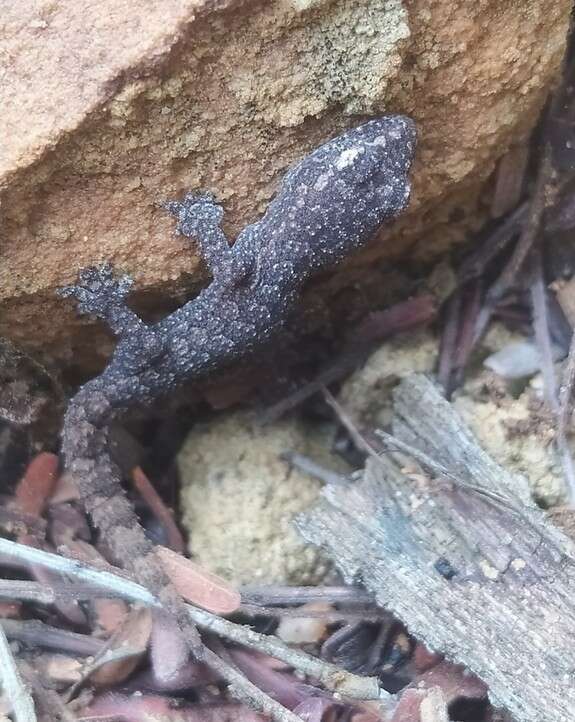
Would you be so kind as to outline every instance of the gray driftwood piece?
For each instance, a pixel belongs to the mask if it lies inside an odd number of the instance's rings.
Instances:
[[[418,639],[455,662],[465,665],[488,685],[493,704],[508,711],[517,722],[565,722],[575,720],[575,548],[572,542],[546,519],[543,513],[530,501],[526,480],[499,467],[479,446],[469,430],[431,382],[422,376],[410,377],[396,389],[394,435],[420,450],[448,471],[442,475],[414,470],[414,462],[394,452],[370,459],[362,480],[345,486],[327,487],[319,504],[297,521],[306,540],[327,550],[349,582],[361,582],[375,594],[379,604],[395,613]]]

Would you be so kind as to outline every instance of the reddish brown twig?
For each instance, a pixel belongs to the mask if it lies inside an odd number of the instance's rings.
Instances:
[[[448,305],[446,324],[441,344],[438,377],[447,397],[451,396],[452,391],[461,383],[464,370],[477,341],[479,315],[481,310],[482,283],[478,280],[474,280],[464,289],[457,289]]]

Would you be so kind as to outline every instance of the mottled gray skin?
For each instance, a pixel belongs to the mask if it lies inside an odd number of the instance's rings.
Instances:
[[[387,116],[352,129],[316,149],[286,174],[275,198],[261,219],[243,230],[231,248],[220,226],[223,210],[210,195],[188,195],[181,201],[165,205],[176,217],[179,232],[198,241],[214,280],[194,299],[156,324],[147,325],[124,304],[131,285],[129,277],[114,278],[109,267],[83,270],[78,284],[63,290],[62,294],[78,298],[80,311],[102,317],[120,338],[108,367],[99,377],[85,384],[69,404],[63,431],[63,449],[67,466],[80,478],[83,497],[98,496],[85,504],[90,512],[96,506],[97,526],[108,526],[104,501],[117,492],[118,473],[107,452],[107,428],[111,419],[138,403],[148,403],[187,380],[199,378],[248,353],[274,335],[283,326],[305,282],[315,272],[333,266],[364,244],[384,222],[398,215],[408,202],[410,188],[408,174],[415,147],[414,122],[403,116]]]

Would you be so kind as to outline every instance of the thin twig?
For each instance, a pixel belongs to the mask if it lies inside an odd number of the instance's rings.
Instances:
[[[573,391],[575,384],[575,333],[573,333],[571,339],[568,355],[563,374],[559,392],[559,402],[558,429],[565,436],[570,422],[572,410],[572,404]]]
[[[0,681],[4,694],[11,704],[15,722],[37,722],[33,699],[26,688],[18,670],[11,652],[8,641],[3,629],[0,626]]]
[[[323,393],[326,403],[332,408],[341,424],[342,424],[349,434],[354,443],[359,450],[372,457],[379,458],[379,453],[374,444],[375,439],[368,440],[367,435],[361,432],[350,415],[338,402],[328,389],[324,388]]]
[[[539,248],[534,248],[531,257],[531,275],[529,287],[533,317],[533,326],[535,338],[540,357],[544,384],[544,393],[547,404],[553,413],[558,413],[558,397],[557,384],[554,367],[554,362],[551,337],[549,329],[549,324],[545,282],[543,276],[541,253]]]
[[[478,319],[481,312],[482,290],[483,284],[479,278],[468,285],[463,294],[463,300],[461,312],[461,321],[458,327],[458,336],[455,351],[454,365],[450,392],[461,385],[466,365],[475,346],[477,338]]]
[[[512,499],[470,482],[461,476],[457,476],[451,471],[434,460],[425,453],[387,433],[377,429],[374,434],[385,443],[388,451],[401,453],[414,459],[425,469],[440,477],[450,480],[456,486],[481,495],[494,504],[505,507],[523,517],[523,512],[521,508],[513,503]],[[341,423],[349,432],[356,446],[367,453],[372,458],[381,463],[381,451],[375,447],[373,442],[368,440],[357,427],[353,420],[327,389],[324,389],[324,396],[328,404],[332,407]]]
[[[48,648],[83,656],[92,656],[100,652],[104,645],[103,641],[91,635],[80,634],[48,625],[38,620],[27,620],[1,619],[0,625],[9,639],[17,640],[27,645]]]
[[[290,411],[302,405],[305,401],[321,391],[324,386],[328,386],[347,375],[364,362],[366,354],[354,353],[345,356],[335,363],[320,371],[315,379],[305,384],[263,411],[258,418],[258,422],[262,426],[274,423]]]
[[[375,432],[389,450],[399,452],[414,459],[426,470],[438,476],[448,479],[457,486],[480,495],[497,506],[501,506],[523,517],[524,513],[517,501],[508,495],[501,494],[478,484],[468,481],[461,475],[457,475],[440,464],[420,450],[381,430],[377,429]]]
[[[237,611],[248,616],[262,616],[301,619],[317,619],[331,624],[333,623],[352,620],[371,621],[379,621],[387,616],[385,611],[377,607],[373,607],[368,610],[357,609],[339,610],[312,610],[301,607],[294,608],[290,607],[264,606],[248,604],[242,604]]]
[[[315,659],[283,645],[273,643],[276,638],[265,635],[249,634],[252,630],[247,627],[229,622],[218,624],[219,617],[202,615],[201,610],[189,607],[190,614],[199,626],[232,640],[268,653],[284,661],[300,671],[318,677],[318,670],[313,663]],[[67,632],[36,621],[24,622],[3,619],[0,623],[4,628],[9,638],[20,640],[27,644],[57,648],[82,655],[93,655],[101,651],[103,643],[85,635]],[[330,622],[359,618],[363,620],[372,621],[380,620],[386,613],[376,607],[370,610],[360,609],[337,611],[313,611],[302,608],[296,609],[245,604],[239,610],[247,614],[307,618],[317,617]],[[17,600],[38,601],[44,586],[36,582],[26,582],[16,581],[12,587],[10,597]],[[94,598],[94,587],[78,586],[78,595],[73,595],[74,585],[70,583],[68,598],[85,599]],[[360,595],[358,600],[356,591],[356,599],[350,598],[357,603],[372,602],[372,598],[365,594]],[[351,594],[344,588],[333,588],[347,593],[339,595],[339,601],[349,599]],[[317,593],[308,596],[308,600],[327,600]],[[6,585],[5,592],[9,591],[12,581],[1,580],[0,586]],[[361,676],[359,685],[362,699],[365,691],[362,686],[365,679]],[[334,668],[333,672],[342,673],[338,668]],[[321,666],[325,668],[325,663],[320,661]],[[47,598],[51,590],[47,589]],[[338,601],[338,594],[333,597]],[[124,599],[129,595],[123,594]]]
[[[543,147],[534,187],[523,222],[519,239],[508,262],[499,276],[487,292],[483,305],[478,315],[473,341],[475,345],[483,334],[493,314],[497,305],[503,296],[511,287],[524,264],[539,234],[545,210],[550,201],[550,184],[553,172],[551,145],[546,141]]]
[[[117,569],[117,573],[96,569],[76,560],[70,559],[29,546],[5,539],[0,537],[0,553],[8,557],[31,564],[36,564],[73,577],[78,580],[111,592],[115,596],[131,601],[139,602],[149,606],[158,604],[150,592],[140,585],[121,575],[121,571]]]
[[[529,203],[525,201],[506,217],[481,246],[464,261],[458,273],[458,286],[460,287],[469,281],[480,276],[490,262],[502,251],[515,235],[519,232],[527,217]]]
[[[266,606],[281,605],[299,605],[314,602],[326,602],[334,604],[373,605],[374,601],[373,595],[358,587],[332,586],[305,587],[272,585],[264,586],[244,585],[240,589],[242,600],[255,605],[261,604]]]
[[[527,217],[522,229],[518,242],[509,261],[498,278],[489,290],[486,299],[486,306],[494,308],[502,296],[512,284],[518,273],[523,266],[539,233],[544,211],[548,202],[548,189],[553,170],[550,145],[546,142],[543,147],[541,160],[539,166]]]
[[[245,626],[236,624],[199,608],[189,608],[190,614],[199,627],[213,632],[230,640],[265,653],[288,664],[299,671],[316,679],[326,688],[343,696],[356,699],[381,699],[388,694],[380,689],[377,678],[365,677],[346,672],[342,668],[306,654],[288,646],[276,637],[261,634]]]
[[[327,484],[340,485],[349,483],[349,477],[326,468],[314,461],[308,457],[297,452],[288,451],[281,454],[280,458],[294,468]]]
[[[547,291],[545,286],[540,248],[534,248],[532,254],[532,269],[530,287],[530,291],[535,338],[541,359],[541,365],[544,384],[544,393],[547,404],[557,420],[556,444],[563,469],[568,496],[571,503],[575,503],[575,470],[571,451],[566,434],[565,413],[565,393],[559,392],[556,378],[547,306]]]
[[[288,646],[275,637],[260,634],[247,627],[233,623],[214,614],[198,608],[186,605],[189,616],[198,626],[233,641],[263,652],[287,663],[295,669],[316,679],[327,688],[344,696],[356,699],[382,699],[388,694],[380,689],[377,679],[356,675]],[[113,590],[118,597],[152,606],[160,606],[159,602],[147,589],[132,581],[107,571],[99,571],[79,562],[0,538],[0,552],[15,558],[22,559],[75,577],[106,590]]]
[[[560,456],[562,466],[565,476],[568,498],[572,506],[575,502],[575,470],[572,453],[568,443],[565,437],[558,436],[557,440],[557,444]]]
[[[440,343],[439,359],[437,372],[438,382],[443,389],[447,398],[451,396],[452,389],[451,387],[453,374],[457,340],[459,332],[459,323],[461,312],[463,297],[462,288],[457,288],[446,303],[445,314]]]
[[[49,605],[61,601],[88,600],[102,597],[102,589],[91,584],[66,582],[58,583],[53,579],[52,586],[48,586],[44,583],[34,581],[12,580],[6,580],[0,579],[0,599],[11,600],[15,599],[40,604]],[[107,597],[119,597],[112,592],[106,592]]]
[[[223,659],[210,649],[205,647],[205,660],[208,665],[222,676],[228,682],[231,694],[237,699],[244,702],[249,706],[268,715],[276,722],[301,722],[301,718],[290,711],[274,700],[246,678],[244,674],[233,665]]]

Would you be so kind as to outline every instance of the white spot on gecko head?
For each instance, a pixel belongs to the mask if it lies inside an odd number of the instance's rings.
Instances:
[[[348,167],[354,163],[358,156],[365,152],[364,147],[360,146],[355,146],[350,148],[343,151],[340,155],[335,162],[335,166],[337,170],[342,170]]]
[[[383,134],[378,136],[372,141],[372,145],[384,147],[386,147],[387,143],[387,138],[385,134]]]
[[[403,134],[404,127],[403,124],[401,128],[391,128],[388,132],[388,137],[394,140],[398,140],[402,138]]]
[[[324,173],[319,176],[314,184],[314,191],[322,191],[328,184],[332,173]]]

